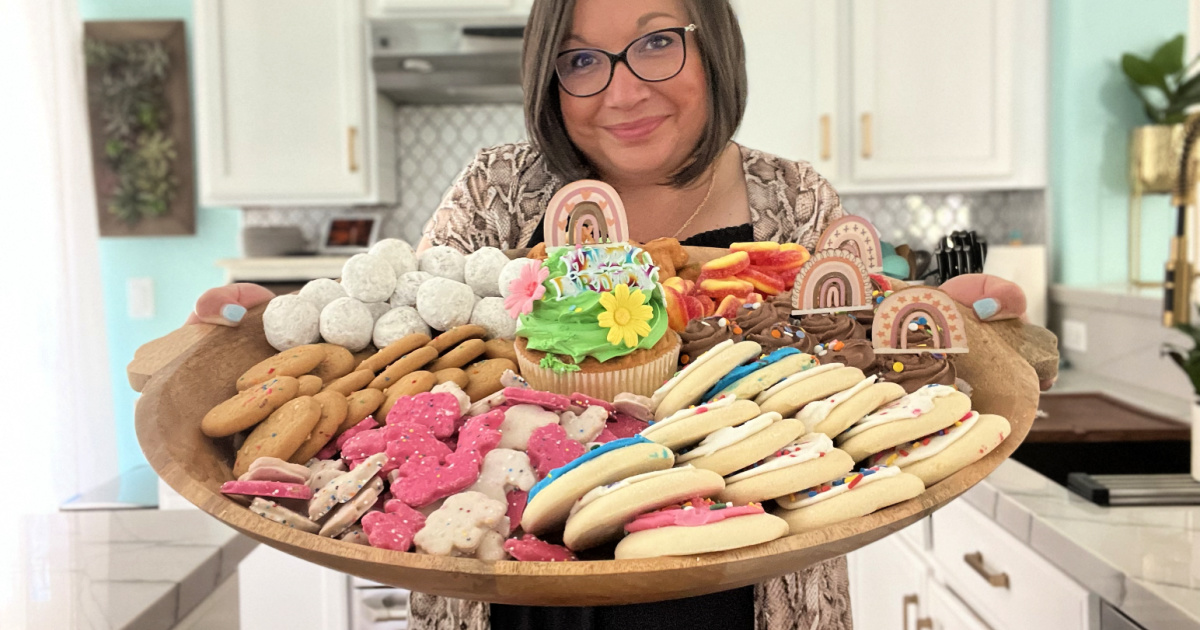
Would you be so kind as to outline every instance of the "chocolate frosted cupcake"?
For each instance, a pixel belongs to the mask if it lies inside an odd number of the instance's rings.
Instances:
[[[857,368],[867,374],[875,363],[876,359],[871,342],[863,339],[852,339],[845,342],[834,340],[815,346],[812,352],[817,357],[821,364],[838,363]]]
[[[682,345],[679,357],[679,364],[685,366],[696,358],[716,345],[726,340],[735,338],[734,330],[726,318],[707,318],[691,320],[684,332],[680,334]]]
[[[777,321],[768,328],[748,335],[744,335],[744,339],[758,343],[762,346],[764,353],[769,353],[784,347],[794,348],[803,353],[811,354],[817,343],[815,338],[797,327],[782,321]]]
[[[913,354],[880,355],[867,374],[878,374],[881,381],[896,383],[902,386],[907,393],[912,393],[921,387],[932,384],[955,386],[957,378],[956,369],[944,354],[923,353]]]
[[[805,315],[800,322],[800,328],[817,339],[820,343],[828,343],[836,340],[846,342],[853,340],[865,340],[867,336],[864,327],[847,313],[831,313],[825,314]],[[864,314],[868,311],[860,311]]]

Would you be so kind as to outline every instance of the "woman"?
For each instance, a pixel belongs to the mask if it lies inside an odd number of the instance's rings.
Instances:
[[[811,248],[829,221],[844,215],[837,193],[810,165],[768,155],[730,142],[744,114],[747,86],[742,35],[727,0],[535,0],[526,32],[523,76],[527,130],[532,142],[484,149],[455,182],[426,228],[421,248],[444,244],[468,252],[486,246],[513,249],[541,242],[543,217],[550,198],[564,183],[583,178],[602,179],[615,187],[625,203],[632,239],[643,242],[662,236],[674,236],[689,244],[727,247],[732,242],[753,240],[801,243]],[[495,606],[413,593],[410,618],[413,628],[486,628],[494,620],[496,627],[636,627],[651,621],[661,627],[678,618],[694,629],[702,617],[711,617],[723,627],[850,629],[852,625],[845,558],[836,558],[784,578],[706,598],[648,606],[593,609],[537,609]],[[226,324],[240,319],[245,307],[269,299],[258,286],[238,285],[210,291],[198,302],[195,320]],[[974,304],[984,320],[1017,315],[1024,309],[1024,297],[1007,285],[985,295],[980,285],[955,296]],[[721,615],[688,615],[696,609],[722,611]]]

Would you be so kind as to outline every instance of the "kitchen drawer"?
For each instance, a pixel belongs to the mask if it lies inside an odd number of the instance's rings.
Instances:
[[[928,619],[928,622],[921,623],[922,627],[932,628],[932,630],[991,630],[987,624],[983,621],[953,593],[935,581],[930,581],[926,595],[925,606],[921,620]]]
[[[946,585],[955,592],[995,630],[1020,630],[1040,628],[1059,630],[1088,630],[1088,592],[1038,554],[965,502],[957,501],[934,513],[932,526],[933,554],[944,573]],[[983,567],[973,568],[966,558],[981,554]],[[995,578],[995,585],[985,578],[985,574]]]

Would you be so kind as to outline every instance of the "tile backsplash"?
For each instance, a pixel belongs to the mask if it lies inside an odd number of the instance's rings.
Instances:
[[[400,238],[414,244],[419,241],[424,224],[440,202],[448,186],[481,148],[526,138],[521,105],[458,105],[450,106],[405,106],[396,109],[397,205],[357,209],[383,210],[386,218],[381,228],[382,237]],[[918,249],[932,249],[938,238],[956,229],[975,228],[992,243],[1003,243],[1015,236],[1030,244],[1046,243],[1046,211],[1044,190],[953,193],[891,194],[847,194],[842,197],[844,207],[851,213],[867,217],[877,226],[885,242],[908,243]],[[349,209],[337,207],[254,207],[245,209],[245,226],[297,225],[314,244],[326,219]]]

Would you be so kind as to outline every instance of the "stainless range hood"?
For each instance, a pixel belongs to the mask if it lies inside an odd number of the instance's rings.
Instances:
[[[398,104],[442,104],[521,103],[520,64],[524,23],[499,20],[484,22],[445,20],[390,20],[372,23],[372,65],[378,91]]]

